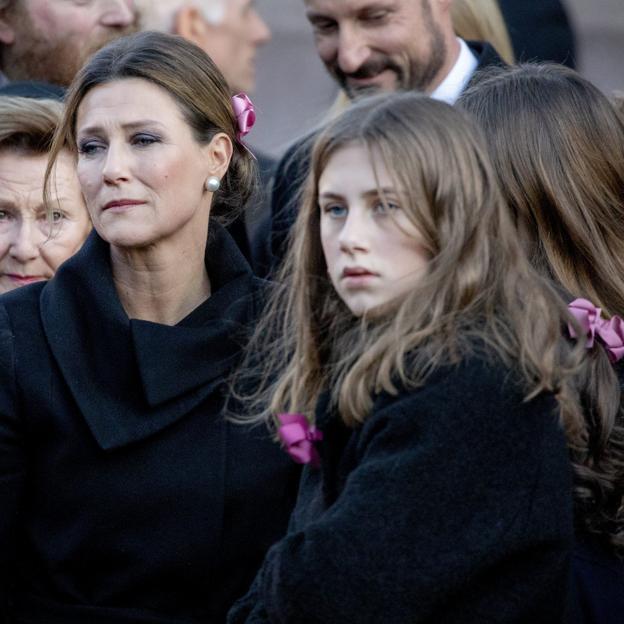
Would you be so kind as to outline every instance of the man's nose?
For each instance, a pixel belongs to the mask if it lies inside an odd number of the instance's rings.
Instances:
[[[262,45],[268,42],[271,38],[271,32],[268,26],[258,12],[254,10],[252,17],[253,22],[252,23],[253,40],[256,45]]]
[[[340,30],[337,55],[338,65],[342,72],[346,74],[353,74],[359,69],[369,56],[370,51],[363,35],[354,28],[350,27],[345,27]]]
[[[134,0],[106,0],[104,9],[100,20],[103,25],[110,27],[126,27],[136,23],[137,15],[136,8],[134,4]]]

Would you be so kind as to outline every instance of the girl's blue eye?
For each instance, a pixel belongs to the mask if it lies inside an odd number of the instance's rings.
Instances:
[[[347,215],[347,208],[344,206],[336,204],[329,204],[324,207],[323,211],[331,217],[336,218],[341,218]]]
[[[382,214],[387,214],[400,208],[398,204],[391,202],[380,202],[375,205],[373,209],[375,213]]]

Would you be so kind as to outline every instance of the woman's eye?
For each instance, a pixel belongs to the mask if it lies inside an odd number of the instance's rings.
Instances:
[[[132,137],[132,141],[133,145],[137,145],[141,147],[146,147],[155,143],[159,142],[159,138],[152,135],[144,134],[138,134]]]
[[[0,221],[5,221],[9,220],[10,216],[11,216],[9,212],[5,210],[0,210]]]
[[[87,140],[79,142],[78,147],[78,153],[88,156],[94,155],[100,151],[104,149],[105,146],[101,143],[93,140]]]
[[[51,215],[53,223],[57,223],[61,221],[64,217],[63,213],[59,211],[52,211]]]

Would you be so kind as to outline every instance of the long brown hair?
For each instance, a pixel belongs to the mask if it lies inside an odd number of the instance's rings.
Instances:
[[[534,267],[544,276],[552,279],[568,301],[580,297],[589,299],[607,315],[624,315],[624,121],[606,97],[594,86],[571,69],[553,64],[525,64],[515,68],[487,70],[460,99],[459,106],[470,113],[482,127],[499,181],[521,240]],[[603,420],[601,404],[594,399],[585,407],[589,423],[586,450],[576,449],[578,484],[587,527],[595,532],[611,534],[613,543],[624,547],[624,418],[621,405],[615,420]],[[594,349],[588,355],[591,366],[584,377],[586,397],[596,397],[601,387],[618,385],[616,371],[602,355],[602,349]]]
[[[462,95],[458,104],[476,119],[484,131],[490,153],[506,199],[533,264],[542,274],[551,276],[573,297],[586,297],[609,314],[624,315],[624,122],[606,96],[588,81],[569,68],[551,64],[525,64],[514,68],[505,69],[497,68],[484,72],[474,85]]]
[[[96,52],[76,76],[67,93],[65,113],[53,141],[46,176],[46,190],[53,165],[60,151],[65,147],[75,154],[77,150],[75,128],[78,109],[86,94],[98,85],[127,78],[138,78],[146,80],[164,89],[178,104],[197,141],[206,145],[219,131],[227,134],[233,142],[234,150],[228,171],[221,181],[221,187],[215,194],[211,214],[225,222],[231,221],[245,204],[255,189],[257,176],[256,164],[249,151],[237,139],[238,125],[233,109],[228,85],[216,65],[200,48],[178,36],[155,32],[144,32],[118,39]]]
[[[313,150],[310,174],[290,245],[273,298],[250,346],[248,364],[255,366],[254,390],[249,395],[251,419],[273,422],[276,413],[297,411],[312,417],[320,392],[330,390],[333,404],[347,425],[356,427],[368,417],[375,395],[383,391],[395,394],[400,386],[408,388],[423,384],[435,369],[461,360],[478,343],[486,352],[522,372],[528,397],[547,390],[555,394],[577,474],[577,498],[592,509],[595,515],[583,514],[584,521],[598,532],[608,532],[623,544],[621,511],[606,504],[604,492],[612,492],[621,467],[611,464],[603,471],[604,443],[612,434],[620,400],[619,385],[602,347],[594,350],[589,359],[582,343],[572,344],[562,335],[569,318],[565,304],[548,280],[539,276],[527,260],[499,188],[479,130],[458,111],[445,104],[413,93],[376,96],[352,105],[320,134]],[[403,210],[420,231],[431,258],[422,282],[384,315],[355,319],[340,299],[329,281],[319,233],[318,181],[330,157],[339,150],[355,143],[379,154],[400,190]],[[594,378],[594,364],[609,372],[604,378]]]

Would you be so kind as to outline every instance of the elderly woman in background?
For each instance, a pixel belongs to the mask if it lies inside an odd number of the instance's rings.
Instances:
[[[35,284],[0,296],[0,614],[9,622],[81,624],[222,622],[232,601],[245,592],[267,548],[284,532],[294,497],[298,474],[289,460],[264,432],[233,424],[225,415],[237,414],[237,404],[227,403],[227,380],[263,301],[262,287],[218,219],[229,219],[250,194],[255,181],[255,161],[241,140],[253,117],[251,103],[243,96],[232,97],[221,73],[200,49],[182,39],[152,32],[118,40],[95,54],[76,78],[68,93],[66,110],[52,147],[46,189],[53,195],[53,171],[68,150],[75,159],[78,177],[94,227],[83,248],[46,284]]]
[[[43,201],[43,186],[48,154],[54,133],[62,117],[63,105],[55,100],[37,100],[19,97],[1,97],[0,102],[0,294],[28,283],[50,279],[61,263],[74,254],[81,246],[91,229],[91,223],[81,193],[72,158],[67,150],[63,151],[57,160],[48,213]]]

